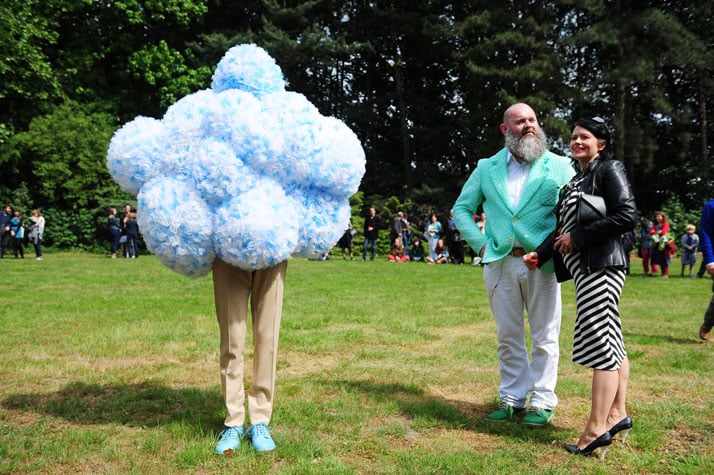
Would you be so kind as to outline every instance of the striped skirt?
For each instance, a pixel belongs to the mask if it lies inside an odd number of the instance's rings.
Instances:
[[[626,354],[622,332],[618,306],[625,279],[625,270],[607,267],[586,275],[580,269],[580,254],[564,255],[566,265],[573,276],[576,289],[576,316],[573,349],[573,361],[590,368],[605,370],[618,370]]]

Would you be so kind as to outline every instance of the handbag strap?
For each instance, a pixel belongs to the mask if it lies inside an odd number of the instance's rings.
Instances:
[[[598,156],[593,162],[590,167],[590,173],[592,176],[592,184],[593,188],[591,194],[598,194],[599,189],[598,186],[598,179],[597,181],[598,176],[597,172],[602,165],[602,160]]]

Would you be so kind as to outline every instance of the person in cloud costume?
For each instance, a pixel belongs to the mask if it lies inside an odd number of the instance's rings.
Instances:
[[[272,57],[257,45],[245,44],[232,47],[218,63],[210,88],[188,95],[169,107],[161,120],[139,116],[119,129],[113,137],[107,155],[108,170],[124,190],[138,195],[137,218],[148,249],[166,266],[181,274],[194,278],[213,273],[215,305],[220,331],[220,373],[227,414],[215,451],[227,455],[237,450],[243,437],[248,436],[254,449],[267,452],[276,448],[269,429],[273,406],[278,343],[287,259],[292,256],[314,258],[330,251],[350,221],[349,197],[356,192],[365,171],[365,157],[359,139],[342,121],[322,115],[302,94],[286,91],[282,72]],[[246,393],[250,428],[245,428],[246,419],[243,362],[249,299],[251,307],[254,346],[253,383]]]

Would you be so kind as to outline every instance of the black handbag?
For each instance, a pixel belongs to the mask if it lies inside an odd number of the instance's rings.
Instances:
[[[577,206],[577,221],[579,225],[586,225],[598,220],[605,218],[607,215],[607,209],[604,199],[600,196],[580,192],[578,197]]]

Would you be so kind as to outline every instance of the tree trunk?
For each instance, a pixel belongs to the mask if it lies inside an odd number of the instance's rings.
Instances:
[[[401,53],[397,43],[393,38],[394,64],[394,74],[396,101],[398,109],[400,130],[399,130],[402,149],[402,157],[403,183],[402,192],[408,194],[413,187],[412,181],[411,164],[411,153],[408,118],[406,102],[404,95],[404,81],[402,71],[402,64]]]
[[[704,88],[704,83],[703,72],[698,74],[699,78],[699,112],[700,120],[701,142],[701,153],[700,160],[702,173],[702,177],[707,196],[706,197],[707,199],[711,197],[712,186],[709,179],[708,149],[707,130],[706,94]]]

